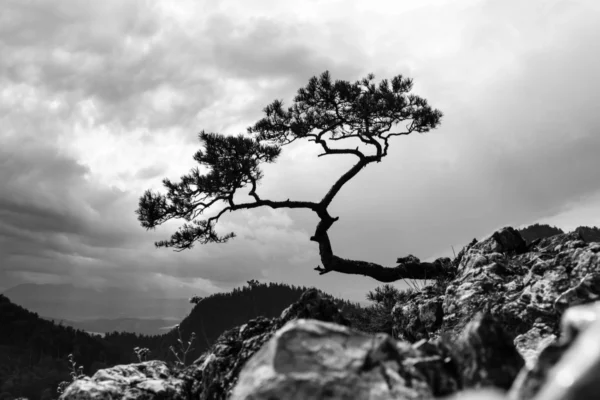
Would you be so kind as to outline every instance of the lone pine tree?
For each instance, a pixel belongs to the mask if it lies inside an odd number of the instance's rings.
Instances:
[[[230,136],[202,131],[198,137],[205,146],[194,155],[195,162],[207,168],[205,173],[195,167],[176,184],[165,178],[162,183],[168,190],[166,195],[147,190],[140,199],[137,214],[142,226],[148,230],[177,217],[193,223],[186,223],[166,241],[155,242],[156,247],[171,247],[178,251],[192,248],[194,243],[223,243],[235,237],[234,233],[220,235],[214,229],[221,217],[228,212],[262,207],[304,209],[314,212],[320,219],[310,240],[318,244],[322,265],[315,268],[321,275],[332,271],[369,276],[381,282],[391,282],[401,279],[434,279],[446,274],[446,267],[439,259],[432,263],[420,262],[418,258],[411,256],[398,259],[399,266],[386,267],[370,262],[345,259],[334,255],[328,231],[339,217],[332,217],[328,211],[329,205],[345,184],[371,163],[380,162],[387,154],[392,137],[427,132],[440,124],[442,112],[431,107],[425,99],[411,93],[413,81],[400,75],[375,85],[373,74],[353,83],[341,79],[333,82],[327,70],[319,77],[312,77],[305,88],[299,89],[291,107],[284,109],[282,101],[275,100],[263,110],[266,116],[247,129],[247,134]],[[269,200],[258,195],[258,183],[263,177],[260,164],[276,162],[283,146],[293,143],[297,140],[306,140],[320,146],[322,153],[318,156],[353,156],[358,161],[335,182],[320,201]],[[244,188],[248,189],[249,202],[239,202],[233,197]],[[219,210],[210,218],[196,219],[214,205]],[[347,144],[340,148],[337,143]]]

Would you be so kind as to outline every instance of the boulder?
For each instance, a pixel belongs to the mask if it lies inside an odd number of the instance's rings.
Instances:
[[[186,391],[191,398],[203,400],[224,399],[228,398],[242,368],[249,358],[253,355],[272,337],[275,332],[288,322],[301,318],[312,318],[317,320],[345,325],[349,323],[330,297],[315,289],[310,289],[303,294],[300,299],[282,312],[279,318],[270,319],[264,318],[257,318],[250,321],[246,324],[228,331],[221,335],[214,346],[191,365],[182,371],[178,376],[186,382]]]
[[[232,399],[355,399],[430,399],[454,393],[462,389],[489,387],[508,389],[525,363],[511,341],[502,330],[502,326],[489,314],[479,314],[465,329],[458,339],[452,343],[443,338],[432,341],[423,340],[413,345],[403,342],[397,342],[385,334],[369,335],[338,325],[312,320],[296,320],[284,326],[250,360],[242,370],[238,384],[234,390]]]
[[[600,302],[572,307],[565,312],[561,321],[561,329],[560,340],[550,343],[542,350],[533,366],[522,370],[509,393],[509,400],[581,400],[597,398],[600,391],[600,340]]]
[[[186,399],[183,391],[184,383],[181,379],[176,378],[173,373],[163,361],[149,361],[141,363],[126,365],[121,365],[97,371],[93,376],[77,380],[66,388],[65,392],[61,395],[60,399],[87,400],[97,400],[138,399],[142,400],[165,399],[182,400]]]
[[[414,365],[420,361],[419,352],[408,346],[398,346],[387,334],[367,335],[339,325],[312,320],[295,320],[283,327],[258,353],[254,355],[241,372],[239,381],[233,392],[231,400],[254,399],[348,399],[415,399],[432,398],[431,390],[424,376]]]

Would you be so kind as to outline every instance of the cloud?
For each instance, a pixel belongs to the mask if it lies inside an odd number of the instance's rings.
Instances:
[[[7,1],[0,17],[0,141],[0,281],[7,285],[26,281],[71,282],[151,288],[176,292],[181,282],[191,292],[194,284],[209,292],[236,286],[251,278],[313,285],[360,300],[378,283],[364,278],[331,274],[320,277],[311,269],[320,263],[316,244],[308,240],[318,221],[313,214],[297,210],[264,210],[226,215],[218,229],[240,234],[227,245],[200,246],[182,253],[153,248],[154,241],[168,238],[183,221],[172,221],[151,232],[140,227],[134,211],[145,189],[162,190],[161,178],[176,180],[194,166],[192,156],[199,146],[196,133],[203,130],[237,134],[261,117],[261,110],[275,98],[288,103],[309,78],[329,69],[334,79],[354,80],[374,71],[378,79],[400,74],[415,78],[415,91],[445,113],[441,128],[427,134],[396,138],[385,161],[368,167],[344,187],[330,209],[340,219],[330,231],[334,250],[341,256],[392,265],[397,257],[412,253],[424,259],[451,254],[451,246],[459,247],[500,227],[535,222],[593,220],[598,194],[596,171],[600,169],[598,130],[600,60],[594,51],[600,36],[596,21],[600,5],[575,0],[555,2],[425,1],[410,4],[387,1],[315,1],[293,4],[268,0],[249,3],[183,1],[176,3],[143,1],[86,3],[70,0],[59,3]],[[351,157],[316,157],[319,149],[306,142],[285,147],[278,164],[265,166],[259,193],[264,198],[318,201],[338,177],[355,162]]]

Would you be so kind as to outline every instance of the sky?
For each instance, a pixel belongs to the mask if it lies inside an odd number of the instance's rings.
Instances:
[[[175,219],[150,232],[141,227],[134,212],[145,189],[162,190],[163,177],[176,181],[196,165],[192,156],[201,146],[196,135],[202,130],[230,135],[241,133],[263,116],[263,108],[277,98],[288,104],[310,78],[328,70],[333,78],[354,81],[374,72],[377,81],[401,74],[414,79],[414,92],[445,113],[440,126],[431,132],[392,139],[389,154],[380,164],[371,164],[345,186],[329,209],[339,219],[329,232],[336,255],[394,266],[397,258],[411,254],[427,261],[452,255],[474,238],[480,239],[505,226],[522,227],[539,221],[570,230],[580,225],[600,226],[600,54],[600,3],[594,0],[410,0],[347,0],[145,1],[106,0],[101,2],[3,0],[0,23],[0,291],[22,283],[66,283],[84,287],[115,287],[183,296],[229,291],[251,279],[317,287],[335,295],[361,302],[380,283],[370,278],[332,273],[322,276],[312,269],[320,264],[317,245],[309,240],[318,219],[307,211],[262,209],[232,213],[222,218],[217,230],[239,234],[227,244],[198,245],[182,253],[154,246],[154,241],[166,239],[183,223]],[[259,194],[271,200],[318,200],[354,160],[345,156],[319,158],[316,144],[298,142],[284,148],[278,163],[265,166]]]

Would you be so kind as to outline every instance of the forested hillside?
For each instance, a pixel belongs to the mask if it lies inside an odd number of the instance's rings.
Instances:
[[[545,224],[540,224],[536,223],[525,228],[518,230],[522,237],[528,244],[539,238],[544,238],[549,237],[555,235],[564,233],[562,229]]]
[[[158,359],[173,363],[176,359],[168,347],[177,345],[178,332],[174,330],[163,335],[152,336],[114,332],[106,334],[104,338],[47,320],[11,302],[6,296],[0,295],[0,400],[26,397],[31,400],[57,398],[56,389],[60,381],[70,381],[68,355],[72,353],[78,365],[82,365],[84,374],[90,375],[99,369],[114,365],[138,362],[133,347],[144,347],[150,350],[149,359]],[[191,332],[195,332],[197,338],[187,358],[188,362],[192,361],[210,346],[220,334],[257,316],[276,317],[288,306],[296,301],[307,288],[274,283],[266,284],[250,281],[247,286],[235,289],[231,292],[215,294],[204,298],[194,298],[195,305],[190,303],[190,314],[180,324],[181,333],[186,341]]]
[[[56,398],[55,389],[60,382],[69,379],[69,365],[67,361],[68,354],[72,353],[79,364],[83,365],[85,371],[90,372],[108,366],[131,360],[122,354],[119,348],[96,336],[92,336],[82,331],[42,319],[37,315],[13,303],[6,297],[0,294],[0,399],[10,399],[16,397],[26,397],[32,400]]]

